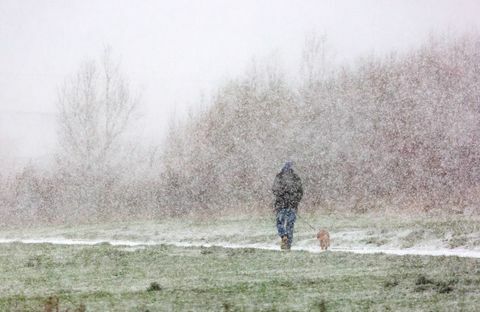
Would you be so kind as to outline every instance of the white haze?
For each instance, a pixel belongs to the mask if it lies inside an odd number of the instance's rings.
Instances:
[[[349,62],[361,55],[402,50],[420,44],[431,33],[460,32],[478,29],[480,6],[478,1],[278,1],[82,1],[13,1],[0,0],[0,160],[5,163],[23,159],[47,157],[55,146],[55,108],[57,90],[66,77],[77,70],[82,61],[98,57],[106,46],[112,47],[114,59],[120,61],[122,70],[133,86],[143,92],[142,108],[143,120],[139,135],[149,142],[159,143],[173,114],[182,117],[189,108],[202,105],[202,95],[207,96],[227,77],[235,76],[244,71],[252,58],[262,59],[274,55],[287,71],[294,72],[297,68],[303,40],[307,33],[314,32],[326,35],[330,46],[334,49],[337,62]]]

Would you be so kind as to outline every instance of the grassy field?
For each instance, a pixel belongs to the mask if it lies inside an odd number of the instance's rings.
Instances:
[[[322,216],[301,214],[295,225],[295,246],[317,247],[316,234],[305,222],[305,221],[317,228],[325,228],[330,231],[333,247],[354,248],[420,248],[424,247],[435,248],[460,248],[480,250],[480,217],[453,216],[421,217],[362,215],[338,215]],[[241,216],[232,218],[212,219],[166,219],[137,222],[87,225],[75,226],[69,225],[32,228],[17,228],[0,230],[0,239],[56,238],[102,240],[150,241],[164,243],[174,242],[200,244],[207,243],[220,244],[224,243],[237,244],[246,244],[267,243],[272,245],[278,243],[273,216]]]
[[[156,244],[136,247],[116,246],[104,243],[89,246],[81,245],[25,244],[16,242],[0,244],[0,311],[45,311],[45,304],[49,297],[58,298],[61,311],[241,311],[477,311],[480,304],[480,259],[437,256],[391,256],[380,254],[364,255],[340,252],[312,253],[301,251],[284,252],[244,248],[237,249],[171,246],[169,242],[202,244],[207,243],[255,244],[260,243],[276,247],[278,242],[272,217],[247,216],[212,220],[195,218],[152,220],[148,221],[74,226],[68,225],[4,229],[0,231],[0,239],[56,238],[94,240],[121,240],[151,242]],[[420,217],[360,215],[336,216],[301,215],[296,224],[295,245],[318,249],[314,234],[302,219],[315,226],[330,229],[333,247],[401,248],[463,248],[469,250],[478,250],[480,245],[480,220],[476,217]]]
[[[314,254],[300,251],[284,252],[250,249],[198,248],[183,248],[163,245],[148,246],[133,250],[126,247],[103,244],[91,246],[66,246],[62,245],[9,243],[0,245],[0,311],[43,311],[48,296],[58,296],[61,311],[185,311],[202,310],[223,311],[465,311],[477,311],[480,304],[480,259],[445,257],[364,255],[336,252]]]

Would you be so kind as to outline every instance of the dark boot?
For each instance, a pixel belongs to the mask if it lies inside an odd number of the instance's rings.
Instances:
[[[290,250],[291,248],[291,243],[287,241],[285,250]]]
[[[290,248],[289,249],[288,239],[287,235],[283,235],[285,236],[282,236],[281,241],[281,249],[284,250],[289,250]]]

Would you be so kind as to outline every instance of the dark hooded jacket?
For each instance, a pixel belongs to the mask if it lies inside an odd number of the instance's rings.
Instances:
[[[282,171],[276,175],[272,189],[275,199],[274,207],[276,211],[286,208],[291,208],[297,210],[299,202],[302,198],[303,194],[302,182],[298,175],[294,173],[293,169],[282,170]]]

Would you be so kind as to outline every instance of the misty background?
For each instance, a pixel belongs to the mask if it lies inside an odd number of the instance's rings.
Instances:
[[[0,6],[0,129],[4,143],[2,150],[10,150],[15,157],[35,157],[47,155],[54,146],[54,119],[57,88],[87,59],[97,58],[107,45],[111,47],[115,58],[132,84],[142,91],[143,101],[141,111],[145,120],[139,130],[142,136],[156,141],[165,134],[168,121],[172,115],[183,116],[189,107],[201,106],[200,96],[209,97],[214,89],[225,79],[243,73],[252,59],[262,59],[275,56],[286,70],[295,73],[299,63],[305,35],[312,32],[326,35],[337,62],[344,63],[369,54],[381,55],[390,51],[401,50],[420,44],[432,33],[456,32],[477,29],[480,4],[476,1],[302,1],[292,4],[287,1],[142,1],[12,1],[1,0]]]
[[[112,215],[147,215],[165,211],[184,213],[197,209],[242,206],[248,211],[268,206],[270,181],[286,159],[294,158],[310,192],[305,199],[309,207],[356,209],[362,211],[372,206],[396,206],[410,202],[426,210],[439,206],[470,208],[475,201],[461,202],[460,198],[475,198],[476,175],[478,94],[475,86],[478,76],[478,17],[480,5],[477,1],[302,1],[294,4],[286,1],[199,2],[185,1],[0,1],[0,156],[2,175],[2,207],[5,217],[62,222],[69,218],[89,219],[108,218]],[[113,72],[122,109],[135,106],[131,115],[117,115],[117,125],[126,122],[120,136],[99,127],[99,120],[109,115],[109,95],[104,92],[106,72]],[[75,86],[79,86],[94,98],[105,98],[102,112],[71,104],[76,103]],[[424,133],[414,130],[424,127],[424,120],[433,121]],[[99,116],[96,123],[85,123],[86,116]],[[386,130],[394,126],[399,129],[395,135]],[[99,89],[85,87],[86,79]],[[456,192],[454,185],[470,193]],[[387,89],[378,79],[390,82]],[[440,198],[446,192],[455,196]],[[437,160],[438,167],[428,167]]]

